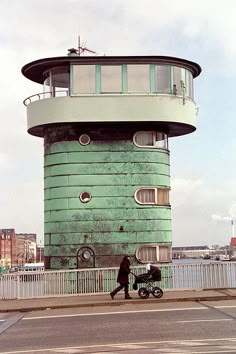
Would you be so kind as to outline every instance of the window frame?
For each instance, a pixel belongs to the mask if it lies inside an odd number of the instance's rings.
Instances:
[[[121,94],[122,92],[122,82],[123,82],[122,78],[123,72],[123,68],[121,64],[107,65],[103,64],[105,65],[100,65],[100,93],[103,94]],[[107,76],[106,78],[107,73],[103,72],[103,68],[105,71],[107,68],[111,69],[110,77],[112,73],[112,68],[116,68],[120,69],[118,73],[117,72],[116,74],[114,70],[115,78],[115,80],[114,81],[115,85],[119,85],[119,89],[115,89],[115,87],[111,90],[109,89],[108,91],[105,86],[105,90],[103,86],[103,85],[106,86],[107,84]],[[117,81],[117,76],[120,79],[118,80]],[[108,75],[109,77],[109,72]]]
[[[171,78],[171,65],[165,64],[167,65],[161,64],[156,64],[155,67],[154,71],[155,79],[155,85],[154,92],[157,94],[165,94],[169,95],[172,93]],[[163,88],[158,89],[159,82],[161,82],[160,79],[160,75],[158,75],[158,72],[162,70],[160,69],[163,68],[168,71],[167,72],[168,76],[167,75],[166,80],[168,83],[168,88],[167,86],[164,90]]]
[[[91,201],[92,197],[91,193],[86,191],[82,191],[79,196],[80,201],[83,203],[87,203]],[[88,198],[84,198],[83,200],[83,194],[86,194],[84,193],[88,194]]]
[[[75,95],[75,96],[80,95],[94,95],[96,92],[96,65],[92,64],[87,64],[89,65],[83,64],[71,64],[70,73],[71,71],[71,90],[72,96]],[[83,69],[87,70],[87,71],[86,81],[83,76]],[[84,82],[86,82],[88,86],[83,87]],[[81,79],[80,73],[82,73],[82,77]]]
[[[67,68],[67,66],[58,66],[47,70],[43,73],[44,80],[43,83],[43,92],[46,93],[49,91],[54,96],[55,96],[55,92],[67,90],[65,91],[69,92],[70,88],[70,69]],[[61,81],[59,79],[60,77]]]
[[[157,187],[152,187],[154,186],[148,187],[148,186],[146,187],[142,187],[136,190],[134,194],[134,198],[136,202],[137,203],[141,205],[151,205],[166,206],[170,206],[169,195],[170,187],[161,187],[163,186]],[[143,202],[138,200],[137,195],[140,190],[154,190],[155,192],[155,198],[154,202]],[[158,191],[164,191],[166,192],[167,202],[163,203],[159,203],[161,202],[158,200]]]
[[[85,134],[81,134],[79,137],[79,143],[83,146],[89,145],[91,141],[91,139],[89,135],[84,133]],[[87,142],[85,143],[81,140],[85,137],[87,137]]]
[[[168,150],[168,134],[164,133],[166,132],[159,131],[155,131],[151,130],[152,131],[137,131],[133,136],[133,141],[134,145],[135,145],[140,148],[152,148],[157,149]],[[141,145],[137,143],[135,139],[137,135],[141,134],[143,133],[147,134],[148,133],[152,134],[152,139],[153,145]],[[163,147],[158,146],[157,147],[155,143],[158,141],[162,141],[164,142]],[[156,138],[158,134],[162,134],[164,138],[165,139],[157,140]]]
[[[193,74],[188,68],[168,63],[159,63],[155,64],[151,63],[136,64],[126,63],[100,64],[96,63],[88,64],[72,63],[68,72],[69,78],[69,85],[68,89],[70,96],[102,94],[107,95],[119,94],[134,95],[140,94],[169,95],[173,95],[182,96],[185,90],[185,96],[194,100],[194,93]],[[120,73],[115,75],[115,81],[116,85],[115,90],[104,90],[102,81],[104,80],[102,71],[104,67],[120,67]],[[44,72],[44,91],[46,90],[46,86],[55,91],[62,86],[53,86],[53,76],[60,73],[53,72],[51,68]],[[88,70],[88,77],[85,81],[83,75],[78,82],[78,75],[83,68]],[[89,79],[89,84],[86,84],[84,89],[83,83]],[[160,83],[164,87],[158,87]],[[142,82],[141,86],[138,85]]]
[[[137,261],[143,264],[152,263],[169,263],[172,261],[171,250],[171,244],[161,243],[159,244],[148,244],[139,246],[136,250],[135,255]],[[144,259],[140,258],[140,253],[142,249],[146,249],[144,248],[149,249],[155,249],[155,253],[156,259]],[[161,248],[166,248],[167,250],[167,258],[163,260],[164,259],[160,259],[161,252]]]
[[[127,80],[127,90],[128,94],[145,94],[150,93],[150,82],[151,64],[127,64],[126,70]],[[137,85],[141,83],[142,83],[143,87]],[[136,70],[132,72],[133,69],[137,69]],[[144,77],[140,78],[142,74],[143,76]],[[146,76],[146,82],[144,79]],[[135,81],[135,85],[133,87],[133,85]],[[146,74],[145,72],[146,69]],[[139,81],[138,79],[139,76]]]

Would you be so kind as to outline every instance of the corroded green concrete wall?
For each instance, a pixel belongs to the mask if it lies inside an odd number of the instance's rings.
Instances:
[[[96,139],[96,134],[89,145],[83,146],[77,140],[55,141],[56,139],[46,139],[45,160],[45,245],[46,267],[53,269],[72,268],[83,267],[83,263],[79,262],[80,247],[90,247],[94,253],[94,264],[88,263],[87,266],[104,267],[117,265],[124,254],[135,255],[136,249],[143,244],[171,243],[171,212],[169,206],[139,205],[134,198],[134,194],[137,189],[146,186],[170,186],[169,152],[166,150],[136,147],[133,143],[132,136],[123,140],[121,135],[118,140]],[[92,197],[91,201],[83,204],[78,196],[84,191],[91,193]]]

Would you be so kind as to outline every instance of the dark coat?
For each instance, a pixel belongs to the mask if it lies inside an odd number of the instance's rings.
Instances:
[[[117,282],[123,285],[125,285],[129,284],[129,280],[128,278],[130,271],[130,260],[129,262],[128,256],[125,256],[120,264],[120,268],[118,273]]]

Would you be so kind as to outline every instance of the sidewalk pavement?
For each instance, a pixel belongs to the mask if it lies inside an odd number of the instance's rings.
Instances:
[[[0,312],[24,312],[49,309],[72,308],[102,306],[120,305],[130,303],[136,304],[153,303],[178,302],[189,301],[208,301],[231,300],[236,300],[236,289],[197,289],[193,290],[165,290],[162,298],[158,299],[154,298],[150,293],[149,299],[140,299],[137,292],[130,292],[132,300],[124,300],[124,295],[121,291],[112,301],[109,293],[103,294],[81,295],[59,297],[26,299],[0,300]]]

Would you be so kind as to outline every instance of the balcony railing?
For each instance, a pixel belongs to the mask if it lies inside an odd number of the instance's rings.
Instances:
[[[190,100],[194,102],[192,98],[188,97],[186,98],[184,91],[181,95],[177,95],[176,93],[157,93],[152,92],[140,93],[135,92],[131,93],[131,92],[127,93],[117,92],[101,92],[99,93],[83,93],[70,95],[74,97],[83,96],[106,96],[110,95],[115,96],[141,96],[146,95],[153,96],[151,95],[160,96],[175,96],[182,99],[183,105],[184,103],[185,105],[186,99]],[[69,91],[68,89],[66,90],[58,90],[34,94],[26,98],[23,102],[24,105],[27,106],[31,103],[35,101],[43,99],[56,97],[69,96]]]
[[[23,101],[23,104],[26,106],[31,103],[38,100],[43,99],[49,98],[58,97],[68,96],[69,94],[69,90],[60,90],[52,92],[52,91],[40,93],[35,94],[28,97]]]
[[[116,280],[117,278],[118,268],[93,268],[89,269],[83,269],[50,271],[28,272],[22,272],[0,275],[0,299],[30,298],[41,297],[66,296],[71,296],[79,294],[95,294],[108,293],[117,286]],[[199,289],[236,288],[236,262],[215,262],[213,263],[173,264],[159,266],[162,273],[162,280],[157,285],[163,289]],[[132,272],[137,275],[146,272],[145,267],[133,267]],[[130,274],[130,287],[132,290],[132,285],[135,279],[134,275]],[[140,283],[140,288],[144,285]]]

